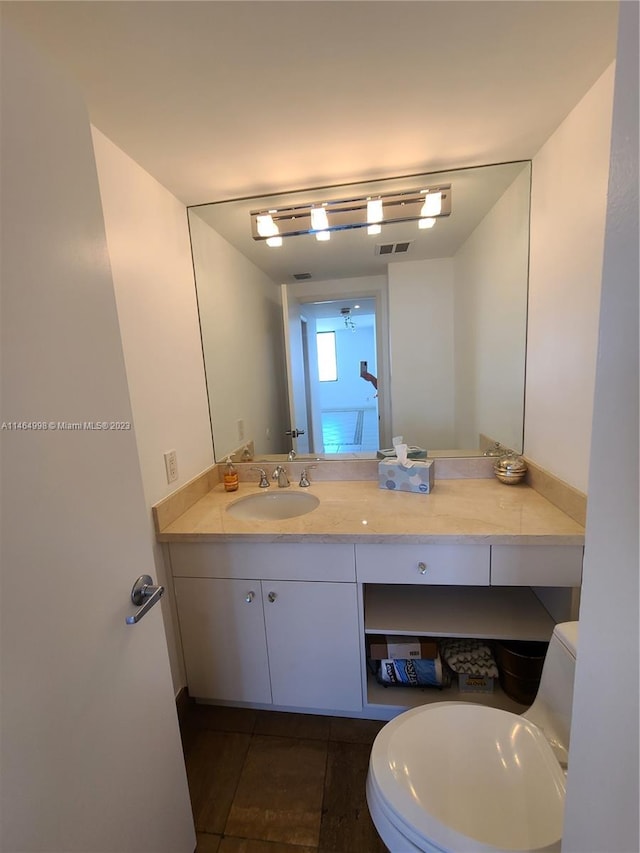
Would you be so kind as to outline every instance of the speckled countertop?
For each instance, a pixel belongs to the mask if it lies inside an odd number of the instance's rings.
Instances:
[[[468,544],[508,544],[581,545],[585,542],[583,527],[527,485],[505,486],[495,479],[451,479],[436,481],[433,492],[427,495],[386,491],[372,481],[334,481],[313,483],[309,489],[303,490],[292,484],[288,491],[304,491],[319,497],[319,506],[305,515],[278,521],[239,520],[225,511],[229,505],[248,495],[266,493],[252,483],[241,482],[238,492],[226,493],[221,485],[217,485],[176,519],[159,530],[156,538],[161,542],[239,540],[259,542],[338,542]],[[269,493],[278,491],[277,486],[271,486]]]

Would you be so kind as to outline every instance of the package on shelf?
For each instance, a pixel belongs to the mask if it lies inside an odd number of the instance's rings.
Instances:
[[[440,657],[433,659],[399,659],[369,660],[369,666],[375,675],[378,682],[384,685],[423,687],[429,686],[441,688],[450,684],[450,677],[442,665]]]
[[[493,693],[494,689],[494,678],[489,676],[476,675],[465,673],[458,673],[458,688],[460,693]]]
[[[446,664],[458,677],[458,687],[461,693],[492,693],[494,689],[494,682],[498,677],[498,670],[491,647],[485,640],[461,638],[440,639],[439,646],[440,653]]]
[[[438,646],[436,640],[428,637],[396,635],[371,635],[367,637],[368,647],[368,657],[373,660],[389,659],[393,660],[406,659],[435,659],[438,655]]]

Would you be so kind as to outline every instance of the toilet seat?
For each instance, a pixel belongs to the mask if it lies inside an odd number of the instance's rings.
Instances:
[[[562,831],[565,790],[565,777],[549,743],[537,726],[519,715],[475,704],[444,702],[414,709],[398,716],[381,730],[372,749],[367,792],[376,800],[376,806],[395,827],[420,850],[464,851],[482,853],[493,851],[544,851],[559,850]]]

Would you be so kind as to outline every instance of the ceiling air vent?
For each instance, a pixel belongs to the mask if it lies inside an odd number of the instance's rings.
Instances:
[[[376,245],[375,252],[378,255],[402,254],[408,252],[412,241],[408,242],[402,242]]]
[[[312,274],[308,272],[303,272],[305,273],[297,273],[293,274],[293,278],[299,281],[311,279],[312,278]]]

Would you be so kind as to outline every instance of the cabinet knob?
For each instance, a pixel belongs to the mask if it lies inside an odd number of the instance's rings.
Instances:
[[[254,600],[255,596],[255,592],[254,591],[250,591],[246,594],[245,599],[246,603],[250,603]]]
[[[418,562],[418,569],[420,573],[424,575],[427,571],[427,567],[426,563],[421,561],[422,562]]]
[[[268,600],[272,603],[276,600],[277,596],[278,595],[274,592],[272,591],[268,593]]]

